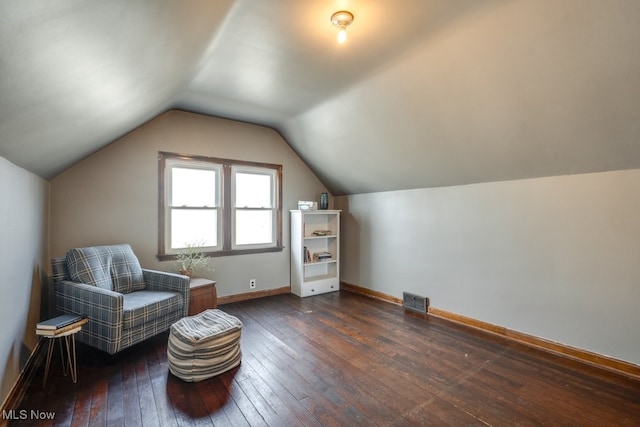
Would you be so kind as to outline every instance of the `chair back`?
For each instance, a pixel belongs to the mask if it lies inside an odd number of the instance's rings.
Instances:
[[[65,274],[71,281],[83,283],[120,293],[128,293],[139,290],[143,290],[146,286],[141,266],[130,245],[129,244],[115,245],[74,248],[68,251],[65,258]]]
[[[67,268],[66,257],[55,257],[57,258],[52,258],[51,262],[52,270],[52,278],[54,283],[61,280],[69,280],[69,274]]]

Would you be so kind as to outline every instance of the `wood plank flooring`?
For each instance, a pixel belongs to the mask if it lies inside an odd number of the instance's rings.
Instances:
[[[15,420],[9,425],[134,426],[339,426],[369,426],[464,425],[481,426],[530,425],[607,426],[640,425],[640,381],[568,361],[506,340],[442,320],[414,315],[395,305],[344,291],[302,299],[288,294],[224,305],[219,308],[243,320],[242,364],[232,371],[199,383],[184,383],[169,373],[166,355],[167,333],[119,353],[115,359],[83,346],[78,349],[78,384],[62,375],[58,359],[53,363],[47,388],[42,390],[42,368],[34,378],[16,416],[26,415],[26,420]],[[32,410],[38,414],[55,413],[54,420],[31,420]]]

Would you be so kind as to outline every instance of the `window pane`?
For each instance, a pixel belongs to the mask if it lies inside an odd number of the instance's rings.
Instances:
[[[235,227],[235,244],[237,245],[273,243],[272,215],[272,211],[258,210],[260,211],[248,210],[236,210]]]
[[[235,173],[235,206],[237,207],[272,208],[272,187],[271,183],[272,179],[271,175],[264,174],[244,173]]]
[[[214,209],[212,210],[195,210],[171,209],[171,249],[183,248],[188,244],[196,242],[203,242],[205,246],[217,246],[217,219],[218,211]]]
[[[172,184],[171,197],[172,197],[171,206],[180,206],[201,207],[206,206],[213,207],[217,206],[216,201],[216,187],[217,173],[213,170],[209,170],[185,168],[174,167],[172,170],[172,176],[171,180]]]

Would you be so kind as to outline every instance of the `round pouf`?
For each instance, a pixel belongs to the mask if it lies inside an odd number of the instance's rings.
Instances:
[[[196,315],[182,318],[171,326],[167,350],[167,354],[170,372],[187,382],[197,382],[223,373],[239,365],[241,361],[240,343],[242,324],[239,319],[218,309],[210,309]]]

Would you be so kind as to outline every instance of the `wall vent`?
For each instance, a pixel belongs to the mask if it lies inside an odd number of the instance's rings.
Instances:
[[[429,304],[429,298],[413,294],[407,292],[403,292],[403,307],[406,309],[426,314],[428,310]]]

